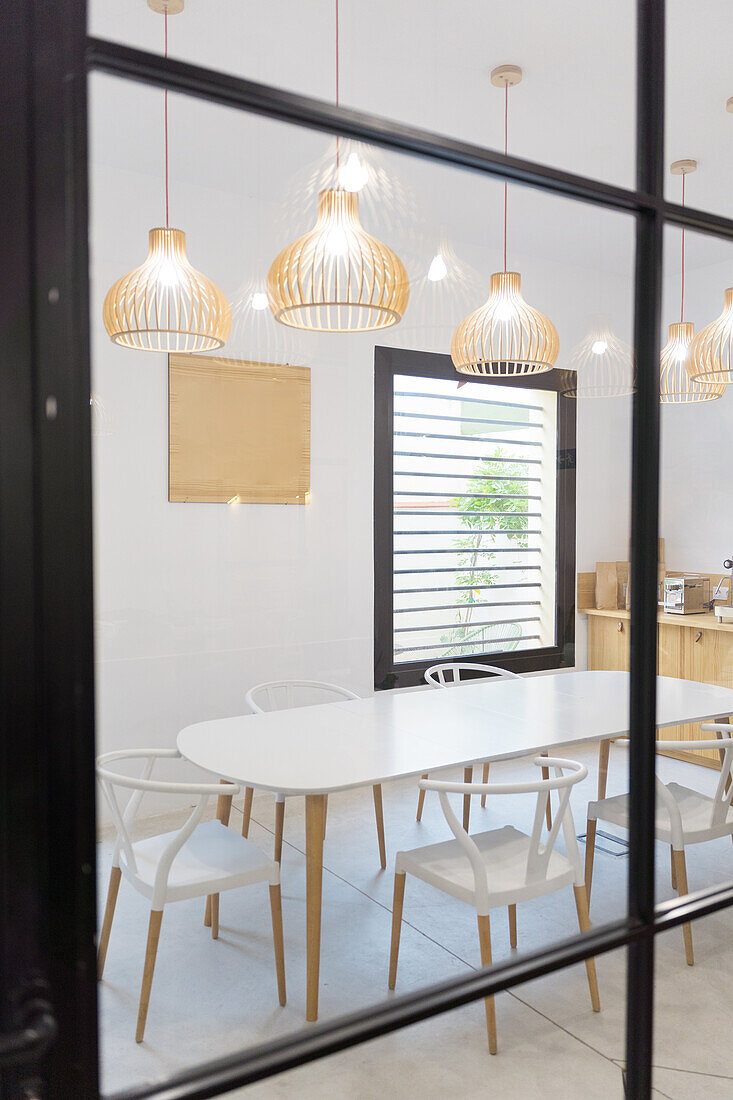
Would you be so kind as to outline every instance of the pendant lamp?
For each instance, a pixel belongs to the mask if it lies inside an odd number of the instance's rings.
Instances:
[[[507,212],[508,186],[504,184],[504,270],[491,276],[489,297],[485,304],[465,318],[456,328],[451,341],[451,355],[456,371],[464,374],[503,377],[543,373],[554,367],[559,351],[559,339],[556,329],[550,320],[523,300],[521,292],[521,274],[507,270]],[[504,153],[508,148],[508,89],[522,81],[522,70],[516,65],[503,65],[491,71],[491,83],[505,90],[505,130]]]
[[[409,281],[406,269],[396,253],[364,229],[359,220],[359,195],[346,171],[340,171],[340,142],[337,138],[336,163],[336,185],[319,191],[317,221],[312,229],[282,250],[271,265],[267,285],[270,307],[276,320],[292,327],[313,331],[336,332],[369,331],[388,327],[401,321],[409,300]],[[339,4],[336,0],[336,105],[339,101]]]
[[[608,317],[600,315],[593,320],[589,334],[570,352],[561,390],[564,396],[571,398],[597,398],[623,396],[634,393],[633,353],[630,346],[614,335]]]
[[[683,227],[681,238],[681,292],[680,321],[669,325],[668,342],[662,350],[660,360],[660,404],[682,404],[714,400],[723,396],[725,386],[719,383],[711,384],[695,381],[691,375],[692,356],[691,351],[694,334],[694,323],[684,320],[685,267],[685,231]],[[670,173],[682,176],[682,205],[685,206],[685,175],[696,171],[697,161],[689,159],[672,162]]]
[[[689,374],[695,381],[726,385],[733,382],[733,286],[725,289],[724,308],[720,316],[713,322],[701,330],[691,343]]]
[[[103,308],[103,318],[106,330],[114,343],[138,350],[194,353],[223,347],[231,329],[231,311],[224,293],[210,280],[195,269],[187,259],[185,232],[169,226],[168,145],[168,93],[164,90],[165,203],[166,225],[149,230],[149,252],[144,263],[118,280],[107,293]],[[183,10],[183,0],[148,0],[149,7],[165,16],[164,55],[168,55],[168,14],[176,14]]]

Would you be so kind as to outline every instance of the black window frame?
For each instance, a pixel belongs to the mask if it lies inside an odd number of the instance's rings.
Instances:
[[[34,890],[32,906],[0,904],[0,948],[5,982],[0,993],[0,1091],[6,1096],[98,1096],[97,1012],[94,976],[95,907],[94,728],[87,234],[86,82],[89,71],[98,71],[480,173],[633,215],[636,222],[634,346],[638,373],[632,420],[629,904],[626,918],[537,952],[390,1000],[262,1046],[189,1069],[166,1082],[125,1091],[126,1100],[157,1096],[172,1100],[215,1096],[622,946],[627,948],[625,1093],[634,1100],[651,1097],[655,936],[733,905],[733,882],[654,906],[656,607],[659,457],[659,369],[663,227],[669,224],[733,242],[733,218],[668,202],[664,196],[665,0],[637,0],[636,119],[637,168],[634,188],[624,188],[170,58],[87,36],[85,0],[6,0],[0,7],[5,133],[10,136],[12,169],[0,181],[8,231],[2,271],[4,312],[0,318],[0,608],[0,695],[4,727],[0,763],[3,845],[0,851],[0,897],[10,897],[19,880]]]
[[[468,378],[456,371],[449,355],[377,345],[374,353],[374,688],[378,690],[415,686],[424,682],[425,669],[439,661],[440,657],[395,663],[393,655],[394,565],[393,551],[394,537],[393,479],[394,469],[394,376],[399,375],[466,382]],[[567,372],[556,369],[538,374],[507,378],[471,377],[469,381],[512,388],[535,389],[557,393],[556,450],[556,540],[555,645],[510,652],[472,653],[465,659],[476,664],[488,664],[521,673],[572,667],[575,662],[576,481],[576,401],[562,396],[567,380]]]

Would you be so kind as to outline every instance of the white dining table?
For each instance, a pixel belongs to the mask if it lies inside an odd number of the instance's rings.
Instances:
[[[373,785],[454,766],[510,759],[600,741],[598,795],[604,798],[610,739],[629,733],[629,675],[619,671],[582,671],[520,678],[469,681],[447,689],[380,693],[368,698],[198,722],[181,730],[176,741],[182,756],[218,777],[250,787],[305,798],[306,840],[307,1020],[317,1020],[320,962],[323,843],[327,795],[342,790]],[[658,676],[657,693],[657,727],[710,720],[733,714],[733,690],[714,685]]]

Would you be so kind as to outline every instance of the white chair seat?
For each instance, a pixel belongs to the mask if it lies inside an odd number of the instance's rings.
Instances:
[[[554,849],[550,855],[546,874],[532,882],[527,882],[527,866],[532,842],[530,837],[511,826],[471,835],[486,868],[490,907],[501,907],[553,892],[575,882],[575,871],[568,859]],[[456,839],[398,853],[396,857],[395,873],[407,872],[460,900],[473,905],[475,901],[474,873],[468,857]]]
[[[710,826],[715,799],[675,783],[668,783],[666,789],[674,799],[679,810],[685,844],[692,844],[731,834],[733,830],[733,808],[729,809],[726,817],[714,826]],[[589,803],[588,816],[590,820],[602,820],[628,830],[629,824],[629,794],[623,794]],[[657,799],[655,822],[655,834],[659,841],[672,844],[672,830],[669,811],[662,801]]]
[[[222,824],[216,819],[197,826],[175,856],[168,876],[166,893],[168,901],[181,900],[219,892],[258,882],[279,883],[279,869],[274,860],[270,859],[252,842]],[[141,893],[152,898],[156,874],[162,855],[179,830],[133,842],[132,847],[137,867],[136,884]],[[127,878],[134,878],[123,851],[121,855],[121,869]]]

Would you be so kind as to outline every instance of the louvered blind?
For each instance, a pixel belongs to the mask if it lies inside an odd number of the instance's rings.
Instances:
[[[393,654],[395,664],[424,660],[459,659],[555,645],[556,405],[556,392],[469,382],[458,391],[454,380],[394,375],[394,464],[393,485],[394,577]]]

